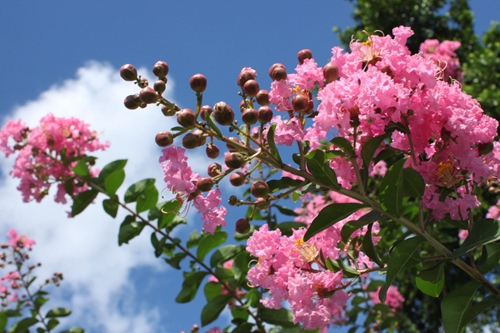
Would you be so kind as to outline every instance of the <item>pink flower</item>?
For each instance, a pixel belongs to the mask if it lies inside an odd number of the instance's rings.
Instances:
[[[403,306],[405,299],[399,292],[397,287],[392,285],[387,289],[385,304],[386,304],[392,308],[397,309],[401,308]],[[379,294],[381,287],[378,287],[376,292],[369,292],[369,294],[371,298],[373,304],[378,304],[380,303]]]
[[[31,249],[33,245],[36,245],[35,241],[29,238],[24,235],[19,236],[16,230],[14,229],[10,229],[7,233],[8,239],[9,237],[8,245],[12,247],[16,249],[20,248],[18,247]]]

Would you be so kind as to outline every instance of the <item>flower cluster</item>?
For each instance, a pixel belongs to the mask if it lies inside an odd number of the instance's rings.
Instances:
[[[436,39],[429,39],[420,45],[420,52],[427,58],[435,62],[438,66],[442,68],[442,72],[443,80],[448,81],[450,78],[461,82],[463,78],[463,73],[460,69],[460,62],[455,51],[461,47],[461,43],[457,41],[452,41],[446,40],[441,43]]]
[[[396,286],[389,286],[389,287],[387,291],[385,303],[386,304],[390,307],[394,309],[399,309],[403,306],[405,299],[401,294]],[[381,287],[378,287],[376,291],[374,292],[369,292],[370,297],[373,304],[378,304],[380,303],[379,294]]]
[[[49,114],[41,119],[38,126],[30,128],[20,121],[9,121],[0,131],[0,150],[7,156],[17,151],[18,153],[11,176],[21,179],[18,188],[22,193],[23,199],[26,203],[32,200],[39,202],[47,195],[52,184],[57,184],[56,202],[66,203],[65,193],[73,196],[87,189],[75,178],[71,168],[89,152],[106,149],[110,144],[100,142],[95,132],[91,130],[87,124],[76,118],[62,118]]]

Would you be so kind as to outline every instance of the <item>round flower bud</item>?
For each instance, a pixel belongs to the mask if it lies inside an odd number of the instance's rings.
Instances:
[[[157,62],[156,62],[152,69],[152,71],[158,78],[162,78],[166,77],[169,71],[169,69],[168,64],[164,61],[159,61]]]
[[[158,146],[163,147],[164,147],[168,146],[172,144],[174,140],[172,133],[167,131],[163,131],[165,132],[160,132],[157,134],[156,135],[155,140]]]
[[[149,84],[147,79],[142,77],[139,77],[137,81],[138,86],[142,89],[143,88],[144,88],[148,87],[148,83]]]
[[[166,88],[166,84],[165,82],[161,80],[158,80],[154,83],[153,88],[154,90],[158,92],[159,96],[160,95],[164,92]]]
[[[126,81],[133,81],[137,80],[137,71],[135,67],[133,65],[129,64],[124,64],[120,69],[120,76]]]
[[[338,67],[330,63],[323,67],[323,74],[326,82],[332,82],[338,79],[339,75],[339,71]]]
[[[217,123],[224,126],[229,125],[234,121],[234,113],[230,106],[228,105],[224,102],[219,102],[214,105],[214,117]]]
[[[207,172],[210,177],[215,177],[221,174],[222,170],[222,168],[220,164],[216,163],[213,163],[208,166],[208,170]]]
[[[190,79],[190,86],[192,90],[198,93],[204,92],[207,86],[207,81],[206,77],[202,74],[194,74]]]
[[[192,133],[188,133],[183,137],[182,142],[182,146],[187,149],[193,149],[198,147],[198,143],[199,137],[196,135]]]
[[[235,195],[231,195],[228,200],[228,204],[231,206],[235,206],[238,202],[239,201],[237,197]]]
[[[177,112],[177,120],[180,125],[186,128],[193,128],[196,122],[196,117],[194,113],[191,109],[185,109],[181,109],[181,110]]]
[[[309,49],[304,49],[300,51],[299,51],[297,56],[298,58],[299,64],[303,64],[305,59],[311,59],[313,58],[312,53]]]
[[[153,88],[149,87],[146,87],[140,90],[139,96],[142,101],[148,104],[153,104],[157,102],[159,97],[157,93]]]
[[[237,233],[244,234],[245,234],[251,231],[251,226],[247,218],[242,218],[238,220],[237,221],[235,225],[235,230]]]
[[[269,92],[266,90],[261,90],[257,93],[256,98],[256,100],[259,105],[264,106],[268,105],[269,103]]]
[[[213,179],[209,177],[205,177],[205,178],[199,178],[196,185],[198,190],[202,192],[207,192],[211,190],[214,185],[214,183]]]
[[[234,186],[240,186],[244,184],[246,180],[246,175],[242,172],[238,171],[233,173],[230,175],[230,183]]]
[[[268,209],[270,206],[270,202],[264,198],[260,197],[258,199],[257,197],[255,201],[257,209],[263,210]]]
[[[208,144],[206,148],[206,153],[207,157],[214,159],[218,157],[220,153],[220,152],[219,148],[215,145],[213,144]]]
[[[213,111],[212,107],[208,105],[205,105],[200,108],[200,115],[201,119],[206,121],[207,119]]]
[[[272,65],[269,70],[269,75],[273,81],[278,81],[286,79],[287,76],[286,69],[281,63],[276,63]]]
[[[233,169],[241,168],[245,163],[245,161],[243,155],[239,153],[233,152],[235,153],[230,153],[226,154],[224,162],[228,168]]]
[[[138,94],[134,94],[136,95],[130,95],[125,98],[124,103],[125,107],[131,110],[137,109],[137,108],[141,106],[142,102]]]
[[[243,88],[244,93],[250,97],[255,97],[259,91],[260,89],[258,82],[255,80],[251,79],[247,81],[244,83]]]
[[[256,123],[258,119],[257,118],[257,112],[255,109],[251,108],[248,108],[244,110],[242,114],[242,119],[244,123],[248,125],[252,125]]]
[[[238,76],[237,81],[237,85],[241,87],[243,87],[245,83],[249,80],[254,80],[257,75],[256,71],[251,68],[246,67],[242,69],[242,70]]]
[[[268,106],[263,106],[259,108],[257,114],[258,119],[261,124],[265,124],[271,121],[273,116],[273,112],[271,108]]]
[[[307,95],[303,94],[296,94],[292,99],[292,104],[294,111],[299,112],[304,112],[308,109],[309,105],[309,98]]]
[[[168,117],[173,116],[179,111],[178,108],[175,107],[171,105],[162,105],[161,110],[164,115]]]
[[[267,196],[269,192],[269,188],[268,184],[264,181],[260,180],[254,182],[251,186],[250,191],[252,195],[258,198],[262,198]]]

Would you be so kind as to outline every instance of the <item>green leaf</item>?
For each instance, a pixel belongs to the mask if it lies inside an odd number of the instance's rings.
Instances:
[[[167,263],[172,267],[176,269],[181,269],[180,264],[182,260],[186,257],[186,254],[183,252],[178,252],[170,258],[166,258],[164,259],[166,263]]]
[[[343,137],[336,137],[331,140],[330,139],[330,143],[340,148],[349,156],[354,156],[354,150],[351,144],[348,140]]]
[[[134,217],[130,215],[127,215],[124,220],[120,226],[118,238],[118,243],[120,247],[123,243],[128,243],[132,239],[139,235],[143,229],[145,225],[144,223],[135,221]]]
[[[231,295],[223,294],[225,295],[220,295],[216,297],[211,300],[203,307],[201,315],[201,322],[202,326],[205,326],[216,320],[231,299]]]
[[[97,158],[88,156],[83,158],[77,162],[77,164],[73,167],[73,171],[75,175],[83,179],[87,179],[91,177],[88,166],[88,162],[96,161],[94,160]]]
[[[353,203],[335,203],[327,206],[322,209],[318,215],[312,222],[304,236],[305,241],[309,240],[311,237],[335,224],[336,223],[346,218],[355,212],[362,208],[367,206],[363,204]]]
[[[277,225],[277,228],[281,231],[282,235],[291,236],[294,230],[304,227],[306,227],[306,224],[304,223],[291,221],[289,222],[283,222]]]
[[[366,233],[363,238],[363,252],[372,260],[380,266],[383,266],[383,263],[378,254],[373,244],[372,237],[372,228],[373,224],[369,224],[368,229]]]
[[[274,137],[276,126],[276,124],[273,124],[269,127],[267,135],[267,140],[269,147],[271,153],[276,160],[281,164],[282,164],[282,160],[279,154],[279,152],[276,146],[275,142]]]
[[[125,194],[124,199],[126,203],[128,203],[136,201],[140,194],[147,188],[151,186],[154,186],[155,180],[156,179],[144,179],[135,183],[128,188]]]
[[[373,157],[376,151],[379,147],[382,142],[387,138],[388,138],[388,134],[385,134],[378,136],[371,139],[367,142],[364,145],[361,152],[364,167],[365,167],[367,170]]]
[[[306,160],[307,168],[312,175],[321,183],[328,187],[335,189],[339,188],[336,175],[334,171],[330,166],[325,154],[322,150],[313,150],[305,156]]]
[[[114,196],[121,185],[122,185],[125,178],[125,171],[123,170],[118,170],[108,175],[104,181],[104,185],[106,192],[109,196]]]
[[[55,308],[50,310],[46,315],[47,318],[60,317],[65,317],[70,315],[71,314],[71,310],[64,308],[58,307],[60,308]]]
[[[412,238],[406,239],[395,246],[389,258],[387,265],[386,282],[380,291],[379,296],[381,302],[385,302],[387,290],[399,273],[408,268],[413,266],[419,262],[419,246],[423,241],[423,239],[418,237],[414,237]]]
[[[211,267],[216,267],[219,263],[223,263],[231,259],[239,253],[243,251],[245,251],[245,246],[241,245],[227,245],[220,247],[217,251],[213,253],[211,257],[210,262]]]
[[[486,255],[484,261],[483,261],[476,265],[480,273],[484,274],[488,272],[492,269],[497,266],[500,261],[500,243],[491,243],[484,246],[483,249],[484,250]]]
[[[26,318],[22,319],[14,324],[8,331],[10,333],[22,333],[28,330],[28,328],[38,323],[40,321],[35,318],[28,317],[30,318]]]
[[[235,280],[242,280],[246,278],[246,275],[249,269],[250,255],[247,251],[243,251],[235,256],[233,264],[231,268],[231,271],[233,272]]]
[[[301,180],[298,180],[287,177],[283,177],[280,179],[273,179],[268,181],[267,183],[269,187],[269,192],[272,193],[284,189],[296,187],[303,183],[305,181]]]
[[[419,272],[416,278],[416,285],[423,293],[428,295],[432,297],[438,297],[441,293],[444,286],[444,262],[434,267],[420,272]]]
[[[261,319],[266,322],[275,325],[286,327],[294,327],[293,320],[293,315],[291,311],[284,308],[278,309],[274,309],[264,308],[261,312]]]
[[[118,215],[117,214],[119,206],[118,201],[118,197],[115,195],[113,199],[107,198],[109,199],[104,199],[103,202],[102,201],[104,211],[109,215],[114,218]]]
[[[441,303],[441,309],[443,320],[443,325],[446,333],[460,333],[467,323],[465,322],[468,317],[466,314],[471,305],[472,300],[474,295],[481,284],[476,281],[472,281],[452,291],[444,297]]]
[[[410,196],[420,198],[423,196],[425,189],[425,182],[422,177],[415,169],[411,168],[405,168],[402,170],[403,184],[403,190],[404,194]]]
[[[222,287],[220,283],[214,282],[209,282],[205,284],[204,288],[204,292],[206,300],[209,301],[216,297],[216,296],[220,295],[222,291]]]
[[[480,219],[482,220],[475,221],[470,231],[468,236],[463,243],[461,247],[454,252],[453,258],[457,258],[478,247],[484,245],[491,243],[500,239],[500,220],[490,219]]]
[[[74,200],[72,205],[71,216],[73,217],[79,214],[85,210],[94,200],[97,196],[99,192],[93,189],[91,189],[80,193],[76,196],[75,195]]]
[[[4,332],[8,321],[8,316],[1,311],[0,312],[0,332]]]
[[[273,204],[272,207],[274,207],[278,209],[281,214],[289,216],[297,216],[300,214],[298,214],[293,210],[289,208],[284,206],[278,205]]]
[[[68,330],[66,330],[60,333],[84,333],[84,329],[79,327],[74,327]]]
[[[492,295],[485,298],[485,299],[478,303],[474,304],[470,304],[470,306],[469,306],[464,314],[462,322],[464,326],[468,325],[468,324],[482,312],[483,312],[493,306],[497,306],[500,305],[500,301],[493,296]]]
[[[136,209],[137,213],[138,213],[151,209],[155,207],[158,201],[159,193],[155,186],[149,186],[141,192],[137,198]]]
[[[55,319],[56,318],[52,318],[48,321],[47,326],[48,330],[52,330],[60,323],[59,320]]]
[[[204,234],[204,235],[200,241],[197,250],[197,256],[200,261],[203,261],[207,253],[218,246],[224,243],[227,239],[227,232],[219,230],[216,230],[213,235],[208,233]]]
[[[401,159],[389,168],[386,173],[381,183],[380,190],[380,202],[383,209],[391,214],[398,216],[400,216],[402,207],[403,188],[402,173],[403,164],[405,163],[405,159]]]
[[[213,113],[208,117],[206,117],[206,121],[209,127],[213,130],[214,130],[218,137],[221,138],[223,137],[222,133],[218,127],[215,122],[214,113]]]
[[[358,219],[359,220],[351,221],[347,222],[342,228],[341,233],[342,241],[347,242],[348,240],[355,231],[371,223],[384,219],[384,216],[379,212],[372,210]]]
[[[98,177],[102,180],[107,180],[105,179],[114,173],[114,172],[123,170],[128,160],[124,159],[122,160],[116,160],[111,162],[102,168],[102,169]]]
[[[196,271],[194,272],[188,273],[185,275],[181,290],[177,296],[175,301],[179,303],[186,303],[191,301],[194,299],[203,279],[209,274],[204,271]]]

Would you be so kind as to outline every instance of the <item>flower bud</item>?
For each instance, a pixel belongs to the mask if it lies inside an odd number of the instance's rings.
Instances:
[[[187,149],[193,149],[198,147],[198,143],[199,137],[196,135],[192,133],[188,133],[183,137],[182,142],[182,146]]]
[[[243,86],[243,90],[246,95],[250,97],[255,97],[259,91],[260,89],[258,82],[255,80],[251,79],[247,81],[246,81],[244,85]]]
[[[324,78],[326,82],[332,82],[338,79],[339,75],[339,71],[338,67],[330,63],[323,67],[323,72]]]
[[[227,103],[221,101],[215,104],[213,110],[214,108],[214,117],[216,121],[216,122],[223,126],[232,124],[234,120],[234,113],[230,106],[226,104]]]
[[[248,108],[244,110],[242,114],[242,119],[244,123],[248,125],[252,125],[256,123],[257,121],[257,112],[255,109],[251,108]]]
[[[159,97],[157,93],[153,88],[149,87],[146,87],[140,90],[139,96],[142,101],[148,104],[153,104],[157,102]]]
[[[133,65],[129,64],[124,64],[120,69],[120,76],[126,81],[133,81],[137,80],[137,71],[135,67]]]
[[[233,186],[237,187],[243,185],[246,181],[246,177],[245,173],[238,171],[233,173],[230,176],[230,182]]]
[[[258,197],[260,198],[256,198],[255,202],[258,209],[263,210],[268,209],[270,206],[270,202],[264,198],[262,197]]]
[[[265,124],[271,121],[273,116],[273,112],[271,108],[268,106],[263,106],[259,108],[257,114],[258,119],[261,124]]]
[[[233,169],[241,168],[245,163],[245,160],[242,154],[234,152],[235,153],[230,153],[226,154],[224,162],[228,168]]]
[[[192,90],[198,93],[204,92],[207,86],[207,81],[206,77],[202,74],[194,74],[190,79],[190,86]]]
[[[161,110],[164,115],[168,117],[173,116],[179,111],[180,111],[178,107],[173,105],[162,105]]]
[[[257,93],[256,98],[256,100],[259,105],[264,106],[268,105],[269,103],[269,92],[266,90],[261,90]]]
[[[159,95],[163,94],[163,93],[166,89],[166,83],[162,80],[158,80],[154,83],[153,88]]]
[[[142,102],[138,94],[134,94],[136,95],[130,95],[125,98],[124,103],[125,107],[131,110],[137,109],[137,108],[141,106]]]
[[[269,70],[269,75],[273,81],[278,81],[286,79],[287,76],[286,69],[281,63],[276,63],[272,65]]]
[[[267,196],[269,192],[269,188],[268,184],[264,181],[263,180],[259,180],[254,182],[251,186],[250,191],[252,195],[258,198],[266,197]]]
[[[213,111],[212,107],[208,105],[205,105],[200,108],[200,115],[201,119],[206,121],[207,119]]]
[[[148,87],[148,83],[149,84],[147,79],[142,77],[139,77],[137,81],[138,86],[142,89],[143,88],[144,88]]]
[[[313,58],[312,53],[309,49],[304,49],[300,51],[299,51],[297,56],[298,58],[299,64],[303,64],[305,59],[311,59]]]
[[[163,147],[164,147],[168,146],[172,144],[174,140],[172,133],[167,131],[163,131],[165,132],[160,132],[157,134],[156,135],[155,140],[158,146]]]
[[[241,234],[245,234],[249,232],[251,228],[251,226],[247,218],[242,218],[238,220],[237,221],[235,225],[235,230],[236,232]]]
[[[206,137],[200,129],[197,129],[192,132],[192,133],[197,136],[197,139],[198,147],[205,145],[206,141]]]
[[[231,195],[228,200],[228,204],[231,206],[235,206],[239,202],[238,198],[234,195]]]
[[[206,148],[206,153],[207,157],[214,159],[218,157],[220,153],[220,152],[219,148],[215,145],[213,144],[208,144]]]
[[[207,172],[210,177],[215,177],[221,174],[222,170],[222,168],[220,164],[217,163],[213,163],[208,166],[208,172]]]
[[[309,97],[305,94],[299,93],[292,98],[292,104],[294,111],[299,112],[305,112],[309,107]]]
[[[162,78],[166,77],[169,71],[169,69],[168,64],[164,61],[159,61],[157,62],[156,62],[152,69],[152,71],[158,78]]]
[[[185,109],[181,109],[181,110],[177,112],[177,120],[179,124],[183,127],[188,128],[193,128],[196,122],[196,117],[192,110],[187,108]]]
[[[239,150],[239,148],[235,145],[230,144],[232,143],[226,143],[226,147],[228,148],[229,152],[238,152]],[[238,144],[243,145],[243,141],[242,143],[238,138],[234,137],[230,137],[229,140]]]
[[[254,80],[257,75],[256,71],[251,68],[247,67],[244,67],[238,76],[237,81],[237,85],[243,88],[244,84],[249,80]]]
[[[202,192],[207,192],[211,190],[214,185],[214,183],[213,179],[209,177],[205,177],[205,178],[199,178],[196,185],[198,190]]]

